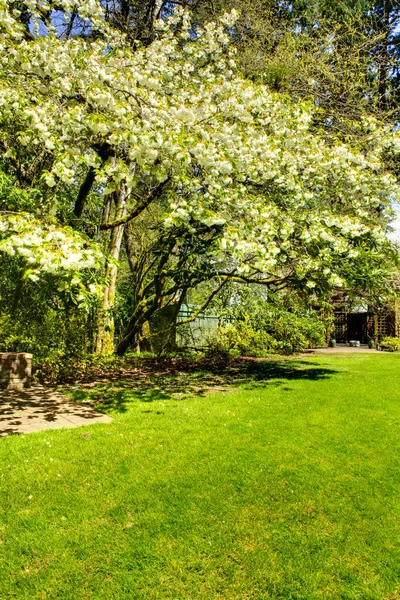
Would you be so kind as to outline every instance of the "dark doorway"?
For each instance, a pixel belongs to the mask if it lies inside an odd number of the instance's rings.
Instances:
[[[347,341],[356,340],[364,344],[368,343],[367,328],[367,313],[351,313],[347,315]]]

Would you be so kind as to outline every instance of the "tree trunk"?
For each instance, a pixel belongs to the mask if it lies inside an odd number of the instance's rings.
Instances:
[[[130,229],[128,223],[124,230],[124,240],[126,252],[127,257],[130,270],[133,275],[137,269],[137,261],[135,257],[134,248],[134,243]]]
[[[116,351],[119,356],[124,355],[127,350],[139,341],[143,326],[160,307],[161,305],[161,298],[155,297],[157,296],[153,293],[146,299],[142,299],[142,301],[138,303],[132,316],[123,334],[123,336],[118,345]]]
[[[98,314],[98,319],[95,349],[95,353],[106,355],[114,352],[114,321],[113,312],[118,271],[118,266],[111,261],[107,266],[107,283],[104,289],[101,307]],[[110,258],[116,261],[119,259],[125,224],[121,224],[112,230],[110,245]],[[124,185],[118,193],[118,197],[116,209],[116,219],[123,218],[127,212],[127,203],[128,195]],[[108,205],[106,205],[105,212],[108,212]]]

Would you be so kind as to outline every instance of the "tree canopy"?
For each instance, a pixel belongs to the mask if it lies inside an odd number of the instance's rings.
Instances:
[[[256,282],[278,289],[283,286],[324,291],[348,285],[368,287],[382,281],[385,260],[392,250],[385,233],[392,203],[399,197],[397,179],[386,167],[387,156],[399,153],[399,135],[390,128],[384,129],[371,117],[359,119],[352,127],[361,133],[344,141],[330,137],[314,126],[319,107],[272,90],[264,83],[243,77],[238,69],[231,34],[238,16],[233,10],[213,22],[193,28],[189,13],[177,7],[166,20],[154,18],[152,40],[134,45],[130,35],[106,14],[101,2],[32,2],[20,3],[0,1],[0,143],[4,151],[1,165],[5,178],[29,200],[10,211],[6,201],[0,207],[0,250],[25,262],[27,277],[39,280],[50,273],[59,276],[70,289],[80,285],[82,304],[87,294],[102,293],[103,332],[110,329],[110,313],[113,309],[117,268],[123,237],[135,223],[147,223],[155,244],[153,258],[158,260],[157,282],[153,277],[140,317],[129,324],[119,348],[124,352],[149,314],[148,307],[159,308],[159,297],[170,303],[190,287],[206,280]],[[102,261],[107,263],[107,284],[101,288],[96,270]],[[99,351],[111,345],[100,344]]]

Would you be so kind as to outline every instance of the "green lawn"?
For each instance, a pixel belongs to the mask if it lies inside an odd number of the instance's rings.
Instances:
[[[139,380],[136,390],[124,383],[119,392],[109,386],[87,392],[75,391],[75,396],[98,398],[116,420],[111,424],[0,439],[0,599],[139,599],[203,600],[324,599],[396,600],[400,594],[400,355],[372,354],[340,357],[312,357],[252,365],[245,372],[217,376],[207,373]],[[213,392],[206,389],[217,384]]]

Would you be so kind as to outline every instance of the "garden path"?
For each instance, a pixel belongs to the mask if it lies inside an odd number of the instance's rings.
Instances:
[[[22,391],[0,391],[0,438],[12,434],[22,434],[52,429],[77,427],[94,423],[108,423],[112,421],[110,417],[95,411],[91,408],[73,401],[53,389],[40,386],[36,386]]]
[[[366,345],[362,345],[359,347],[351,347],[345,344],[339,344],[335,347],[319,348],[307,350],[307,352],[318,354],[327,354],[358,353],[375,353],[384,354],[384,353],[374,348],[373,350]]]

